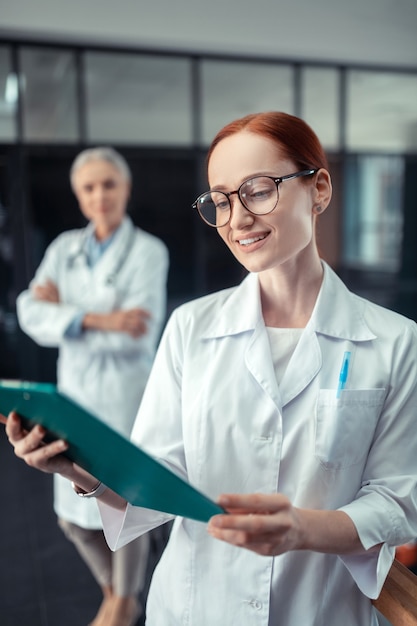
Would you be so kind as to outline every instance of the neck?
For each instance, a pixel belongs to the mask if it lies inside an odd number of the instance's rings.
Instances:
[[[99,224],[101,225],[96,225],[94,233],[94,235],[97,241],[102,242],[109,238],[118,228],[121,225],[119,224],[113,226],[107,225],[103,225]]]
[[[289,267],[283,266],[259,275],[261,294],[261,303],[264,320],[267,326],[289,328],[304,328],[309,321],[319,293],[323,277],[323,269],[319,258],[317,256],[317,262],[301,268],[295,266]]]

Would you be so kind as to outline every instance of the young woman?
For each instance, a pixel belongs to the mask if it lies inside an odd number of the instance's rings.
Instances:
[[[202,298],[177,308],[166,326],[131,437],[157,458],[221,504],[229,513],[213,517],[207,525],[176,517],[168,544],[154,574],[147,606],[147,623],[151,626],[181,625],[302,626],[376,626],[377,618],[370,599],[377,597],[394,558],[394,547],[417,536],[417,446],[415,441],[417,390],[417,324],[351,293],[319,255],[315,235],[316,217],[328,207],[332,191],[326,157],[314,132],[301,119],[280,112],[253,114],[225,126],[215,138],[208,154],[209,189],[193,205],[205,221],[216,229],[235,257],[250,272],[240,285]],[[164,514],[133,507],[59,454],[67,446],[63,441],[41,447],[42,428],[26,433],[21,430],[18,415],[9,416],[7,432],[16,454],[41,470],[58,472],[76,483],[78,490],[97,493],[108,542],[114,549],[170,518]]]
[[[118,431],[129,437],[149,373],[165,317],[168,254],[165,244],[154,236],[135,227],[126,213],[131,187],[131,173],[125,159],[111,147],[87,149],[78,155],[71,168],[71,183],[81,211],[89,223],[86,228],[64,232],[50,244],[29,288],[17,298],[18,319],[22,329],[39,345],[59,347],[58,388],[81,405],[92,411]],[[141,611],[138,598],[145,581],[148,550],[148,535],[144,536],[115,553],[111,552],[104,538],[99,512],[95,502],[78,498],[67,481],[60,476],[55,476],[54,508],[63,532],[75,545],[103,590],[104,598],[102,606],[93,622],[93,626],[132,626]]]

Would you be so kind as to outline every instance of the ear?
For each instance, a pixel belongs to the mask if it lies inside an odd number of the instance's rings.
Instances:
[[[326,169],[322,168],[315,174],[315,178],[313,186],[313,212],[323,212],[329,204],[332,196],[332,186],[330,174]],[[316,211],[319,206],[320,210]]]

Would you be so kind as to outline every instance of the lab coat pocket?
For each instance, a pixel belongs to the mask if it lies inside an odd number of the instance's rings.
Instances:
[[[373,438],[374,432],[383,404],[386,393],[386,389],[375,389],[343,390],[339,398],[336,398],[336,389],[320,389],[316,412],[316,432],[315,453],[322,465],[329,469],[340,469],[349,467],[358,463],[367,455]]]

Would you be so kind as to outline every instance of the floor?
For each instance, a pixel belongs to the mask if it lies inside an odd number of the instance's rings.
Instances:
[[[1,425],[0,433],[0,626],[87,626],[94,616],[101,601],[100,589],[76,551],[57,526],[52,506],[52,478],[28,467],[16,458]],[[148,566],[147,587],[154,567],[159,557],[166,538],[157,530],[152,533],[152,548]],[[141,600],[146,601],[146,588]],[[144,622],[141,618],[136,625],[141,626]]]

